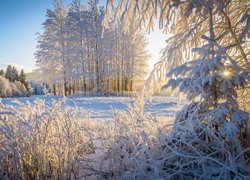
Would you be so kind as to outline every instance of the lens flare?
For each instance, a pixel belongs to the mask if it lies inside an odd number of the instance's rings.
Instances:
[[[230,76],[230,72],[226,70],[223,72],[223,76],[225,77],[229,77]]]

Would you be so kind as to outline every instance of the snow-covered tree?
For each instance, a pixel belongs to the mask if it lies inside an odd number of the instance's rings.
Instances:
[[[179,91],[185,94],[190,103],[177,114],[175,123],[171,132],[163,142],[167,142],[163,147],[164,151],[169,148],[169,153],[179,153],[179,158],[175,158],[174,161],[167,159],[163,164],[169,164],[165,167],[169,169],[173,165],[173,174],[178,167],[178,174],[186,168],[184,168],[192,159],[196,153],[200,156],[206,158],[212,156],[214,161],[223,162],[219,165],[212,163],[209,166],[214,170],[217,166],[220,170],[224,168],[223,164],[231,164],[235,167],[227,173],[216,175],[213,170],[209,171],[210,177],[238,178],[249,177],[249,171],[246,167],[249,160],[249,147],[249,140],[246,136],[246,129],[249,114],[240,109],[237,101],[238,95],[237,91],[246,88],[249,84],[250,77],[249,74],[249,54],[248,41],[250,29],[249,2],[236,0],[229,1],[219,0],[206,0],[202,1],[192,0],[186,0],[182,1],[176,0],[166,1],[143,0],[137,1],[123,0],[119,1],[116,8],[114,8],[114,1],[108,0],[107,5],[107,13],[103,23],[108,28],[110,25],[108,20],[111,16],[129,26],[137,19],[138,24],[145,24],[149,31],[153,29],[155,20],[159,14],[159,25],[165,32],[173,34],[167,41],[167,46],[163,51],[163,59],[156,64],[154,69],[146,82],[141,94],[137,99],[136,103],[136,107],[143,107],[143,95],[148,92],[152,94],[152,89],[157,82],[161,85],[164,80],[166,81],[165,75],[168,70],[173,69],[167,74],[173,77],[164,87],[170,86],[174,89],[179,87]],[[187,171],[192,170],[191,177],[195,177],[199,178],[205,174],[204,169],[201,168],[200,174],[196,176],[201,161],[195,161],[187,166]],[[230,158],[221,156],[217,147],[220,143]],[[182,177],[182,175],[176,174],[177,179]],[[189,151],[191,146],[194,152]],[[206,163],[210,161],[207,158]],[[127,27],[123,30],[127,31]]]
[[[0,77],[0,97],[11,97],[12,95],[12,88],[11,88],[9,80],[1,76]]]
[[[77,89],[78,93],[81,89],[85,92],[87,87],[86,83],[88,67],[87,66],[88,61],[87,60],[87,27],[88,15],[85,6],[82,6],[80,0],[73,0],[70,6],[68,14],[66,20],[66,24],[67,30],[69,35],[67,40],[69,44],[69,48],[68,53],[71,60],[71,62],[70,66],[71,66],[73,71],[71,71],[71,77],[73,85],[73,94]]]
[[[15,81],[15,82],[10,84],[12,89],[12,96],[15,97],[25,97],[29,95],[29,91],[27,91],[26,87],[19,81]]]
[[[122,29],[123,28],[121,23],[117,23],[110,29],[104,31],[103,38],[102,57],[106,63],[102,64],[104,71],[103,73],[105,81],[104,80],[105,91],[109,89],[109,92],[134,91],[139,87],[136,86],[144,81],[147,74],[148,61],[149,57],[149,53],[146,51],[147,41],[143,32],[138,29],[131,27],[129,32],[125,33]]]
[[[8,65],[7,70],[6,68],[5,78],[10,80],[10,82],[13,78],[12,77],[12,69],[11,65]]]
[[[54,94],[60,91],[60,86],[64,84],[64,90],[67,94],[76,93],[86,93],[86,92],[102,94],[108,94],[113,92],[130,91],[134,90],[133,81],[142,82],[146,75],[148,56],[146,50],[146,40],[144,34],[134,26],[130,26],[130,32],[126,33],[122,30],[122,24],[117,22],[113,30],[103,31],[102,23],[104,16],[104,8],[99,6],[98,0],[90,0],[87,6],[83,6],[79,0],[74,0],[70,5],[69,9],[64,8],[60,3],[56,3],[54,10],[48,10],[47,15],[47,19],[44,24],[44,32],[39,35],[36,56],[38,69],[43,72],[45,81],[49,83],[58,82],[53,87]],[[62,17],[59,12],[63,12],[63,19]],[[62,60],[64,58],[64,64]],[[66,85],[64,80],[66,80]]]
[[[10,65],[8,65],[5,76],[6,80],[7,79],[11,82],[18,81],[19,79],[18,71],[13,65],[13,67]]]
[[[26,74],[25,74],[23,69],[22,69],[19,75],[19,80],[25,87],[28,92],[30,88],[29,84],[26,79]]]
[[[2,76],[0,76],[0,97],[4,98],[9,97],[25,97],[30,95],[30,93],[26,88],[20,81],[10,82],[9,80]]]
[[[242,89],[246,87],[250,78],[249,72],[245,70],[241,70],[237,61],[227,54],[227,50],[237,45],[237,43],[227,46],[222,46],[218,43],[223,36],[215,36],[214,32],[212,12],[213,14],[213,2],[209,10],[210,18],[210,37],[203,35],[203,39],[208,42],[200,48],[192,49],[200,55],[197,59],[187,62],[180,66],[175,68],[168,73],[176,79],[171,79],[166,86],[171,86],[173,90],[179,86],[179,91],[186,94],[188,100],[194,100],[191,104],[184,108],[176,117],[176,122],[183,122],[191,124],[196,124],[196,121],[200,121],[212,130],[216,132],[234,147],[238,147],[239,143],[238,138],[247,126],[248,117],[248,113],[240,110],[237,101],[237,89]],[[197,97],[201,99],[198,101],[194,101]]]
[[[47,10],[46,20],[43,24],[44,28],[44,33],[39,36],[38,45],[37,47],[38,49],[35,55],[37,59],[37,65],[47,78],[49,80],[52,82],[61,82],[64,86],[64,94],[68,93],[67,92],[67,86],[69,75],[69,71],[68,66],[69,60],[67,54],[66,30],[65,23],[65,19],[67,15],[67,11],[65,9],[62,0],[54,0],[54,10]]]
[[[147,90],[146,94],[153,92],[154,87],[158,85],[162,85],[166,80],[165,74],[172,68],[192,59],[197,58],[197,54],[192,52],[191,49],[193,48],[202,46],[206,41],[200,38],[203,35],[209,33],[209,20],[207,11],[212,3],[214,3],[212,16],[214,21],[213,25],[215,30],[215,35],[218,36],[223,35],[220,39],[220,45],[227,46],[236,43],[237,45],[227,50],[227,54],[235,59],[243,69],[249,69],[250,65],[249,58],[250,58],[249,39],[250,18],[249,13],[249,1],[233,0],[229,1],[219,0],[218,1],[210,0],[199,1],[193,0],[186,0],[182,1],[176,0],[166,0],[160,1],[156,0],[141,0],[137,1],[121,0],[116,3],[112,0],[107,0],[107,12],[103,24],[106,28],[110,27],[109,19],[121,20],[125,26],[124,30],[127,30],[130,25],[136,20],[142,27],[145,26],[148,31],[152,31],[157,20],[160,29],[171,36],[166,41],[166,46],[163,50],[163,54],[161,59],[155,66],[154,70],[149,77],[145,85]]]

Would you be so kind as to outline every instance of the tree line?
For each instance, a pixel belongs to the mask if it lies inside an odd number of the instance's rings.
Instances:
[[[24,70],[21,70],[19,74],[18,70],[14,66],[8,65],[8,66],[5,73],[3,69],[0,70],[0,97],[20,97],[27,96],[31,95],[31,90],[30,85],[27,81],[26,79],[26,75],[24,72]]]
[[[116,23],[112,23],[112,27],[108,30],[103,31],[102,25],[105,13],[104,8],[100,6],[98,0],[89,0],[87,7],[81,4],[80,0],[73,0],[68,9],[66,8],[61,0],[54,0],[54,10],[47,9],[46,21],[42,24],[44,29],[43,33],[38,34],[38,41],[37,50],[35,54],[38,70],[42,72],[45,81],[50,84],[54,95],[61,94],[68,95],[78,93],[89,93],[108,94],[116,92],[130,91],[134,91],[138,83],[142,82],[147,74],[147,63],[149,58],[149,54],[146,50],[147,40],[143,32],[135,24],[131,25],[126,33],[123,30],[123,24],[118,21]]]

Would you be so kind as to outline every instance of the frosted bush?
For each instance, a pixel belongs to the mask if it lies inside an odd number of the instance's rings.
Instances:
[[[53,102],[51,106],[47,106],[43,100],[36,99],[35,104],[25,104],[15,101],[16,107],[10,106],[0,105],[0,179],[80,179],[78,178],[94,179],[98,178],[103,179],[248,179],[250,176],[250,148],[246,148],[232,149],[232,146],[217,132],[213,131],[200,121],[182,121],[174,122],[174,118],[167,117],[157,118],[144,114],[143,116],[131,108],[125,111],[114,111],[113,116],[113,120],[107,122],[103,121],[91,121],[88,117],[87,113],[65,105],[62,100]]]
[[[19,81],[15,81],[14,83],[17,88],[17,93],[22,97],[28,96],[28,92],[23,84]],[[15,98],[14,89],[13,91],[13,95]]]
[[[8,80],[5,78],[1,76],[0,77],[0,97],[8,97],[12,95],[12,89]]]
[[[79,117],[83,118],[85,116],[82,113],[70,107],[61,107],[61,101],[54,102],[52,106],[47,106],[43,100],[36,100],[35,104],[28,104],[26,105],[16,100],[18,107],[6,106],[0,103],[0,179],[76,179],[82,176],[80,169],[81,160],[84,160],[86,154],[92,152],[91,147],[91,140],[83,127],[85,126],[83,119],[80,122]]]
[[[245,179],[250,178],[250,168],[249,155],[250,149],[232,149],[231,145],[224,142],[224,138],[217,133],[208,128],[199,121],[192,124],[188,122],[170,123],[174,120],[169,118],[162,122],[149,116],[141,118],[136,112],[130,111],[125,112],[115,112],[115,121],[113,126],[109,126],[109,138],[104,141],[102,147],[104,152],[98,167],[94,172],[102,178],[109,179],[199,179]]]
[[[25,87],[21,82],[17,81],[16,81],[12,83],[11,84],[12,92],[12,96],[15,97],[23,97],[28,96],[28,92]]]
[[[7,79],[1,76],[0,77],[0,97],[4,98],[7,97],[24,97],[29,95],[29,93],[26,89],[24,85],[19,81],[11,82]]]

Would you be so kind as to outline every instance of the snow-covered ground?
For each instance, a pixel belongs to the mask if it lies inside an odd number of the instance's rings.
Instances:
[[[85,111],[90,115],[90,119],[101,120],[108,120],[112,118],[112,112],[115,108],[115,110],[124,110],[130,107],[133,107],[134,97],[93,97],[77,96],[73,96],[67,98],[64,104],[72,107],[76,107],[81,109]],[[162,96],[156,96],[145,101],[144,112],[149,113],[154,116],[172,116],[183,106],[184,102],[179,102],[176,98],[172,97]],[[63,98],[59,96],[32,96],[34,97],[20,98],[16,99],[23,103],[27,103],[27,101],[34,104],[35,99],[39,98],[44,100],[46,104],[51,104],[53,100],[57,100]],[[13,105],[17,105],[14,98],[5,98],[1,100],[3,104]]]
[[[134,111],[121,111],[129,108],[133,108],[134,98],[130,97],[93,97],[73,96],[65,98],[64,104],[60,101],[52,102],[64,98],[57,96],[39,96],[34,97],[11,99],[2,99],[3,106],[0,113],[1,117],[0,130],[0,154],[3,158],[0,164],[0,180],[2,172],[2,177],[18,177],[23,174],[24,179],[34,173],[34,177],[44,177],[44,173],[49,177],[63,177],[61,179],[69,179],[74,173],[75,179],[171,179],[171,177],[184,177],[188,174],[192,177],[222,177],[222,179],[233,179],[229,175],[234,173],[242,179],[249,179],[249,171],[246,167],[248,160],[240,162],[237,158],[244,155],[247,151],[238,152],[233,159],[227,144],[221,143],[223,140],[197,120],[194,125],[203,130],[196,134],[193,127],[188,121],[187,127],[184,123],[173,123],[175,113],[185,104],[172,97],[158,96],[145,101],[144,112],[149,114],[156,118],[147,115],[143,116]],[[71,107],[76,107],[83,111],[77,111]],[[209,137],[209,145],[204,138]],[[91,118],[85,118],[86,114]],[[17,100],[23,102],[18,104]],[[186,168],[182,167],[184,163]],[[182,168],[183,172],[178,170]]]

